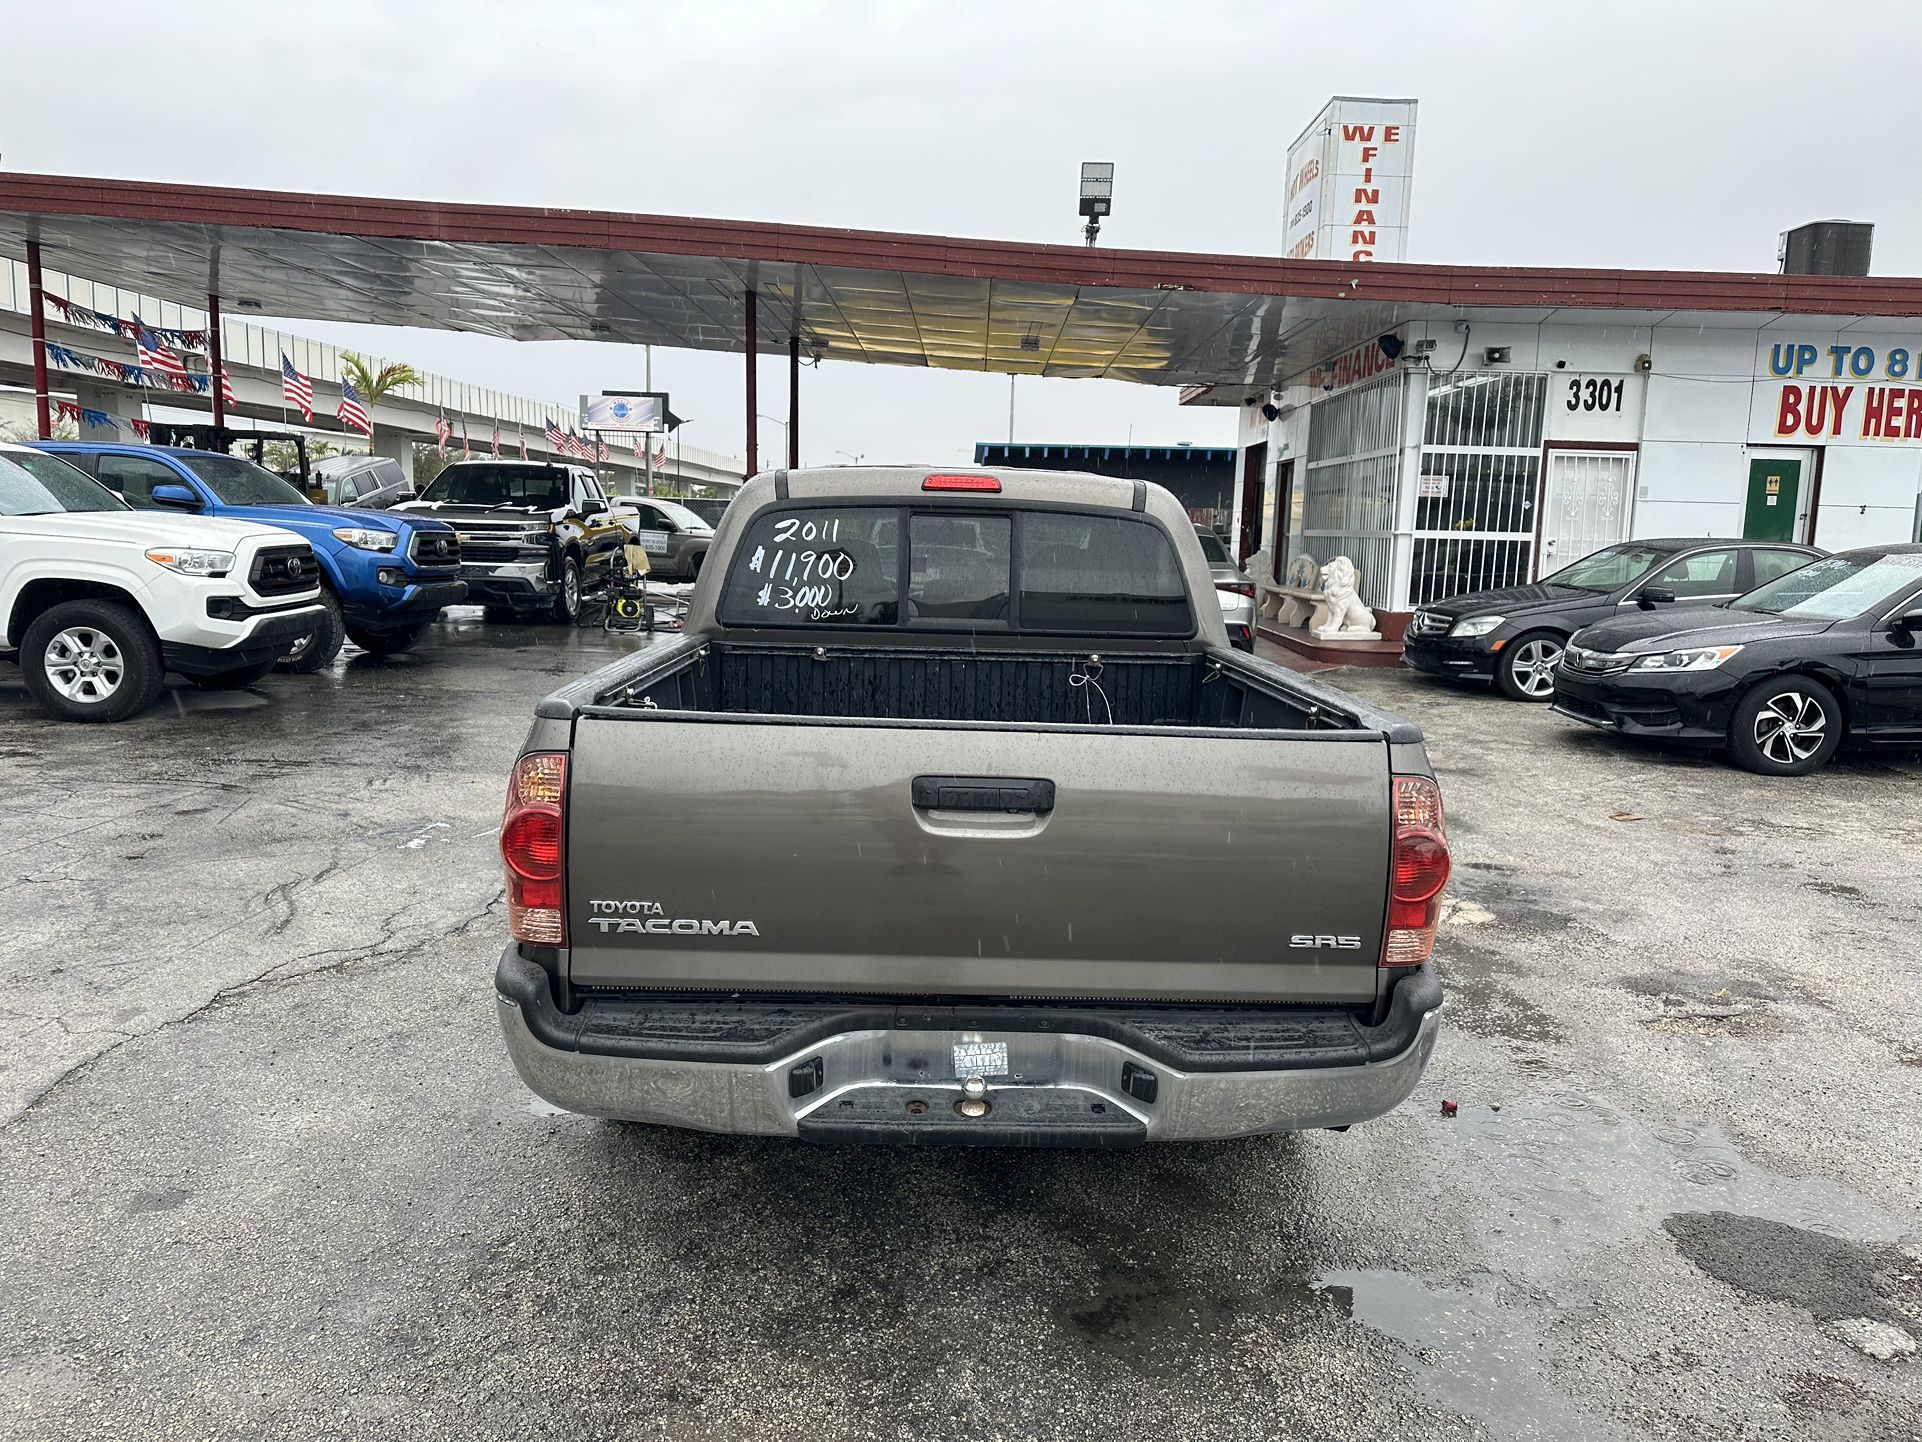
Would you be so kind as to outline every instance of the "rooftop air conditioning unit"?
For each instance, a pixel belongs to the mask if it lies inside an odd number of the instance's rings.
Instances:
[[[1781,233],[1778,245],[1779,272],[1786,275],[1847,276],[1868,276],[1870,267],[1873,223],[1826,220],[1809,223]]]

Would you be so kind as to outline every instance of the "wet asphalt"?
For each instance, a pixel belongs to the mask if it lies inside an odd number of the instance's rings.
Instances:
[[[224,696],[172,690],[151,713],[113,729],[51,724],[0,669],[0,894],[10,933],[0,983],[0,1437],[597,1438],[889,1437],[1917,1439],[1921,1429],[1922,1249],[1922,756],[1848,759],[1812,779],[1768,783],[1706,760],[1617,744],[1546,713],[1398,672],[1341,672],[1328,678],[1422,722],[1446,792],[1458,869],[1440,953],[1450,1004],[1433,1066],[1403,1110],[1355,1130],[1124,1154],[838,1151],[662,1131],[556,1115],[521,1089],[491,1017],[491,971],[504,934],[494,842],[506,771],[540,695],[636,642],[456,613],[405,658],[346,655],[327,672]]]

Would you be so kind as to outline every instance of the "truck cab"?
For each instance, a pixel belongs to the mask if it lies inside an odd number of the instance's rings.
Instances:
[[[235,456],[186,448],[71,442],[40,442],[38,447],[79,467],[135,509],[255,521],[288,529],[309,543],[322,572],[323,614],[311,633],[298,639],[281,662],[283,671],[312,672],[330,663],[348,638],[367,651],[393,653],[409,649],[445,606],[463,601],[467,591],[459,576],[459,544],[451,528],[433,520],[314,504],[294,486],[251,461]]]

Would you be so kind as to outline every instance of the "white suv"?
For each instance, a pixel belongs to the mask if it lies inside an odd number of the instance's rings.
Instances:
[[[143,709],[159,694],[165,670],[178,671],[200,686],[216,688],[244,686],[264,677],[292,642],[312,628],[320,613],[317,566],[307,543],[284,529],[250,523],[134,510],[66,461],[25,447],[0,444],[0,651],[20,663],[29,694],[54,716],[75,721],[118,721]]]

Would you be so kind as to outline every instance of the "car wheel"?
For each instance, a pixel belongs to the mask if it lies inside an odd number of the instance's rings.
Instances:
[[[277,669],[286,674],[309,674],[325,667],[333,661],[345,640],[345,628],[338,601],[324,589],[320,597],[322,612],[315,617],[313,629],[305,636],[296,641],[279,659]]]
[[[570,554],[564,559],[561,583],[554,597],[552,605],[552,616],[555,621],[564,624],[572,624],[578,621],[582,587],[582,575],[579,560]]]
[[[707,553],[703,550],[692,555],[689,560],[689,574],[690,580],[698,580]]]
[[[126,606],[106,601],[79,600],[51,607],[29,626],[22,641],[19,659],[27,689],[42,708],[60,719],[85,722],[111,722],[126,719],[150,705],[161,689],[164,669],[159,645],[143,616]]]
[[[424,621],[408,626],[391,629],[373,630],[352,626],[346,628],[346,637],[363,650],[375,654],[398,654],[409,650],[423,635],[429,623]]]
[[[1819,682],[1803,676],[1787,676],[1761,681],[1744,693],[1735,706],[1730,723],[1730,753],[1739,766],[1757,774],[1780,776],[1806,775],[1827,763],[1841,744],[1844,726],[1841,708],[1833,692]]]
[[[1551,632],[1539,631],[1524,634],[1512,641],[1499,653],[1495,673],[1496,683],[1502,694],[1512,700],[1526,702],[1546,702],[1552,698],[1554,690],[1553,672],[1561,657],[1565,643],[1563,638]]]
[[[241,689],[251,686],[263,679],[273,671],[278,663],[278,658],[270,658],[265,661],[214,674],[189,676],[191,683],[200,689],[218,691]]]

